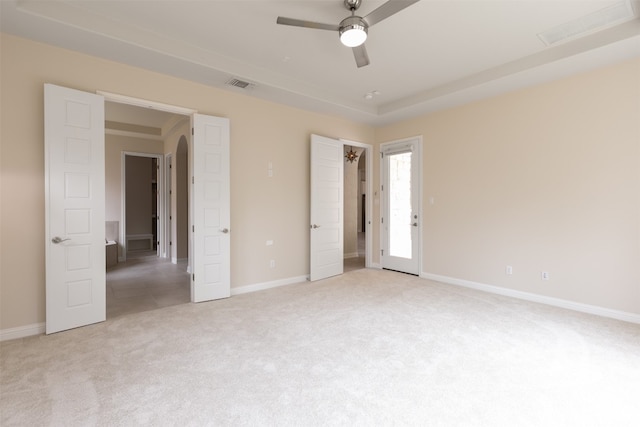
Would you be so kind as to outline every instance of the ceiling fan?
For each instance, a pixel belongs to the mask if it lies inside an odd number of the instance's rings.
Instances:
[[[337,25],[320,23],[316,22],[283,17],[277,17],[277,24],[295,26],[306,28],[336,31],[338,32],[342,43],[346,46],[352,48],[358,68],[368,65],[370,63],[364,43],[367,37],[369,27],[389,17],[420,0],[390,0],[385,3],[364,17],[356,16],[355,12],[360,6],[363,0],[344,0],[344,5],[352,14],[343,20]]]

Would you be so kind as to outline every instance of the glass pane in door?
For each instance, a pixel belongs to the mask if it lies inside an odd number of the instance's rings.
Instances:
[[[389,232],[389,255],[391,256],[412,259],[411,214],[412,216],[411,194],[411,152],[403,153],[389,155]]]

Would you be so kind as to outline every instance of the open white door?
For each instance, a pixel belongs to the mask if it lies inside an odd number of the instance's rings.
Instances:
[[[340,141],[316,135],[311,135],[311,186],[310,211],[310,280],[314,281],[341,274],[343,273],[343,175],[344,171],[343,148],[343,143]]]
[[[45,201],[46,303],[46,334],[52,333],[103,321],[106,317],[105,233],[104,126],[104,100],[101,96],[52,85],[47,83],[44,88],[45,96]]]
[[[191,217],[192,243],[192,301],[197,302],[230,297],[230,171],[229,167],[230,155],[229,119],[193,114],[193,141],[191,153],[192,175],[192,213]]]

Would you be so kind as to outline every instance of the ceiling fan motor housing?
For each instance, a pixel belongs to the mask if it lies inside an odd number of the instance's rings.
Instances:
[[[351,11],[355,11],[356,10],[360,7],[361,3],[361,0],[344,0],[344,4],[347,9]]]

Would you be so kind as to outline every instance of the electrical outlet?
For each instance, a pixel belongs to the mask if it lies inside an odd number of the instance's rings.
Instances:
[[[549,280],[550,278],[549,272],[543,271],[541,273],[541,279],[544,280]]]
[[[511,275],[513,274],[513,270],[512,266],[508,265],[507,267],[506,265],[505,274],[507,275]]]

